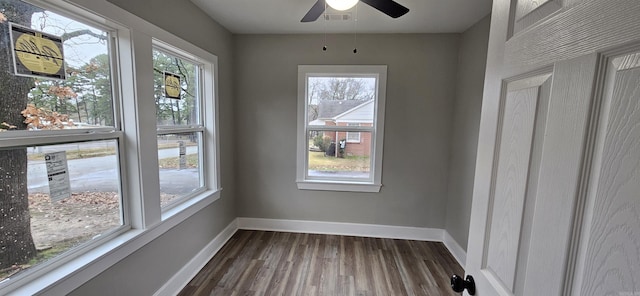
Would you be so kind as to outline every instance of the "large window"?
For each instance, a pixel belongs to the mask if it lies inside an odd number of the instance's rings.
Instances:
[[[105,1],[86,1],[87,10],[66,1],[34,1],[38,6],[19,0],[2,0],[0,4],[0,294],[32,295],[65,282],[54,295],[67,294],[94,275],[103,271],[194,214],[220,197],[215,86],[217,57],[150,24],[126,14]],[[99,17],[88,11],[104,13]]]
[[[205,127],[202,120],[201,68],[198,63],[183,56],[179,50],[157,43],[153,51],[154,83],[154,94],[156,105],[159,173],[161,198],[163,207],[172,205],[184,198],[199,193],[204,190],[204,182],[202,169],[203,157],[201,145],[203,141]]]
[[[0,2],[2,40],[11,40],[10,44],[2,44],[0,54],[0,205],[0,281],[34,272],[67,256],[87,244],[102,241],[126,229],[128,217],[123,205],[121,179],[123,134],[116,85],[112,77],[118,70],[113,68],[115,55],[111,47],[113,29],[69,18],[55,12],[15,0]]]
[[[299,189],[376,192],[380,190],[381,182],[385,92],[386,92],[386,66],[311,66],[301,65],[298,70],[298,126],[297,181]]]

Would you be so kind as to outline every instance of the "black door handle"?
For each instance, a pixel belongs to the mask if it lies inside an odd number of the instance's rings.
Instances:
[[[456,292],[460,293],[462,292],[466,289],[470,295],[475,295],[476,290],[474,278],[470,275],[467,275],[465,279],[455,274],[451,276],[451,288]]]

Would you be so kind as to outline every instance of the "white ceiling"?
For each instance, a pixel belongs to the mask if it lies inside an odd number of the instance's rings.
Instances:
[[[190,0],[231,32],[238,34],[278,34],[301,33],[370,33],[447,33],[462,32],[486,15],[490,13],[492,0],[395,0],[399,3],[409,8],[409,12],[400,18],[394,19],[382,13],[363,3],[357,4],[357,22],[353,22],[356,12],[356,8],[351,9],[352,21],[324,21],[321,16],[317,21],[309,23],[300,23],[301,19],[317,0]],[[326,13],[339,13],[329,8]]]

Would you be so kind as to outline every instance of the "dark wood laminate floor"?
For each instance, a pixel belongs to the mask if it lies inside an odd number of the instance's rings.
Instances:
[[[389,239],[311,234],[239,230],[182,291],[179,295],[324,295],[458,295],[449,288],[449,278],[452,273],[463,275],[464,271],[442,243]]]

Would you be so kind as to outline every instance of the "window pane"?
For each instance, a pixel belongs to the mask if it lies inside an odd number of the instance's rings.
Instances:
[[[108,40],[110,34],[102,30],[17,0],[8,0],[0,2],[0,11],[7,20],[15,24],[12,31],[16,56],[15,61],[17,68],[13,64],[14,59],[11,50],[0,50],[0,68],[7,69],[0,77],[4,81],[0,90],[10,101],[0,102],[0,130],[42,130],[107,126],[111,127],[115,126]],[[41,59],[35,59],[37,49],[24,49],[26,44],[37,44],[41,47],[54,48],[48,57]],[[46,43],[44,39],[34,36],[34,30],[46,33],[58,41]],[[14,67],[22,76],[14,75]],[[62,40],[62,50],[59,49],[59,40]],[[6,48],[10,47],[9,43],[1,45]],[[64,59],[55,58],[59,53]],[[43,61],[36,64],[32,61]]]
[[[198,66],[191,62],[154,49],[153,54],[154,76],[154,90],[156,103],[157,125],[162,126],[191,125],[200,125],[199,106],[199,87]]]
[[[372,123],[374,118],[374,111],[375,87],[376,79],[372,77],[346,77],[328,76],[326,77],[308,77],[307,90],[307,115],[308,125],[312,126],[341,125],[337,123],[347,121],[359,123]]]
[[[158,154],[160,175],[161,205],[165,206],[178,199],[196,191],[203,187],[203,179],[201,175],[200,165],[201,161],[200,142],[201,132],[195,132],[193,133],[186,133],[158,135]]]
[[[347,142],[352,143],[356,143],[360,142],[360,133],[358,132],[347,132]]]
[[[2,165],[11,167],[15,171],[26,171],[26,188],[19,175],[12,176],[13,182],[3,182],[1,192],[3,193],[0,210],[7,215],[0,219],[0,229],[2,233],[0,240],[4,261],[0,274],[0,281],[29,268],[43,263],[74,247],[97,238],[106,233],[118,228],[123,224],[120,191],[120,178],[118,164],[118,142],[114,140],[107,140],[68,144],[31,147],[0,151],[1,158],[12,158]],[[10,262],[4,259],[12,255],[17,256]],[[35,250],[34,254],[28,251]]]
[[[298,137],[296,182],[298,189],[319,190],[332,190],[362,192],[378,192],[381,187],[382,141],[383,118],[386,93],[386,78],[387,66],[381,65],[298,65],[298,105],[304,106],[303,114],[299,114],[298,130],[304,131]]]
[[[360,141],[360,132],[347,132],[346,134],[346,138],[347,142],[352,143],[359,143]],[[358,126],[361,124],[355,123],[349,123],[346,125],[351,126]]]
[[[360,132],[360,143],[349,143],[346,139],[346,132],[328,131],[309,131],[309,138],[308,165],[307,169],[308,177],[315,179],[321,179],[325,178],[336,179],[370,179],[370,166],[371,162],[370,157],[372,148],[371,132]]]

